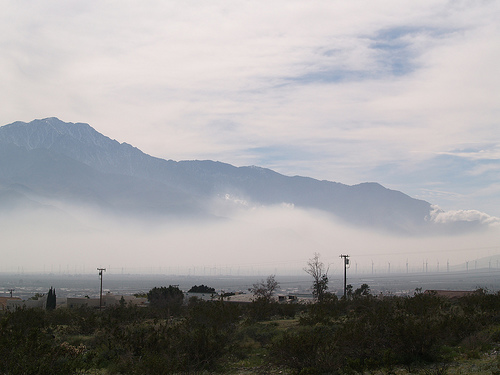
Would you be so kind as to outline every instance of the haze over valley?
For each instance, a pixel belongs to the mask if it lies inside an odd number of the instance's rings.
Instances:
[[[80,273],[93,272],[97,264],[132,273],[210,274],[212,269],[232,275],[266,273],[295,274],[303,268],[307,260],[317,251],[336,273],[341,269],[340,253],[349,253],[359,272],[369,272],[375,264],[380,273],[391,263],[393,272],[406,270],[421,271],[423,261],[434,267],[455,266],[474,259],[493,257],[498,253],[498,218],[476,211],[445,212],[429,202],[412,198],[401,192],[387,189],[374,182],[350,186],[339,182],[321,181],[306,177],[286,176],[258,166],[236,167],[222,162],[162,160],[146,154],[129,144],[115,141],[83,123],[66,123],[56,118],[47,118],[26,123],[18,122],[0,127],[0,185],[1,229],[5,253],[0,272],[67,272]],[[487,267],[485,259],[479,267]]]
[[[350,255],[352,269],[360,274],[435,271],[495,270],[500,249],[500,135],[499,128],[500,2],[416,1],[350,2],[276,0],[271,3],[231,1],[130,3],[83,2],[46,0],[42,3],[6,1],[0,13],[0,100],[0,234],[2,241],[0,273],[23,274],[34,272],[61,274],[95,273],[97,267],[106,267],[109,273],[193,275],[303,275],[306,262],[317,252],[334,276],[342,273],[341,253]]]

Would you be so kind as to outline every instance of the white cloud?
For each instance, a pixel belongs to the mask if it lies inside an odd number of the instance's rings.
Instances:
[[[444,211],[437,206],[432,206],[432,210],[430,218],[432,222],[439,223],[444,223],[442,224],[457,222],[461,221],[472,222],[476,222],[481,224],[485,224],[493,226],[500,226],[500,218],[498,218],[476,210],[458,210]]]

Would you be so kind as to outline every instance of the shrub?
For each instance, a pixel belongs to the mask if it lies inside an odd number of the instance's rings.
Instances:
[[[277,364],[285,365],[298,371],[299,372],[304,370],[308,373],[317,372],[324,373],[339,369],[345,364],[340,355],[339,346],[333,327],[323,326],[318,325],[313,327],[298,327],[292,332],[286,332],[280,337],[275,340],[270,349],[272,360]]]
[[[77,348],[65,342],[59,342],[52,333],[52,328],[47,324],[46,311],[39,309],[20,309],[13,312],[6,313],[0,320],[0,354],[2,359],[0,363],[0,373],[13,375],[20,374],[72,374],[84,367],[85,347]]]
[[[175,315],[180,314],[182,304],[183,304],[184,295],[182,291],[176,286],[169,285],[171,286],[167,287],[156,287],[152,289],[147,293],[147,297],[151,307],[158,309],[166,309],[168,313]]]

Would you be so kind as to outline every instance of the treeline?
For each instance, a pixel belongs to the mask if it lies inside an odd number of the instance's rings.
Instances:
[[[460,355],[474,357],[500,343],[500,296],[483,290],[456,300],[445,299],[433,294],[417,292],[409,297],[376,297],[371,295],[367,286],[352,293],[345,299],[326,293],[318,303],[278,303],[264,293],[248,304],[240,304],[219,300],[203,301],[194,297],[187,301],[176,287],[153,288],[148,294],[151,306],[146,308],[122,304],[104,310],[59,308],[54,310],[24,309],[0,315],[0,374],[80,374],[102,372],[109,374],[153,374],[205,372],[236,373],[245,368],[266,373],[275,368],[288,373],[317,374],[352,374],[404,366],[409,369],[431,363],[445,363]],[[274,284],[265,282],[254,285],[255,293],[260,287],[273,288]]]

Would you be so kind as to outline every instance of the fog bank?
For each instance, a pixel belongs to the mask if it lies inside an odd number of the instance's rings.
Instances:
[[[142,220],[100,214],[96,212],[73,207],[65,216],[44,211],[11,213],[0,217],[0,232],[4,249],[0,272],[90,273],[95,271],[96,267],[105,267],[116,273],[151,273],[209,275],[234,275],[303,274],[302,270],[309,258],[318,252],[333,274],[342,273],[341,253],[351,256],[351,270],[358,273],[411,272],[432,272],[467,267],[498,267],[495,255],[500,254],[498,226],[462,234],[425,236],[404,236],[378,232],[343,225],[327,214],[317,211],[304,211],[289,205],[266,207],[247,207],[224,209],[221,217],[201,220],[187,219]]]

